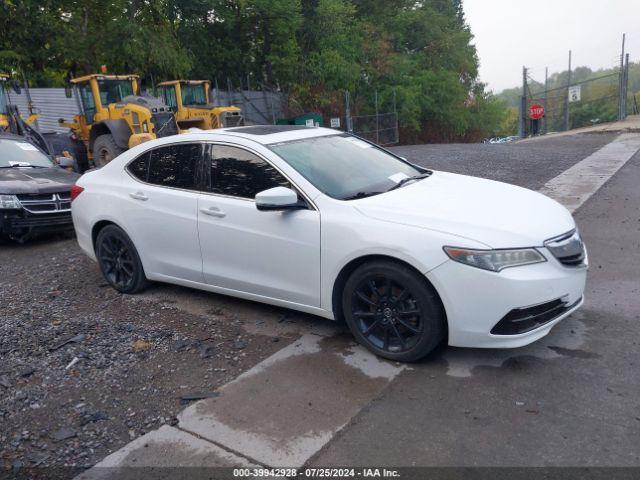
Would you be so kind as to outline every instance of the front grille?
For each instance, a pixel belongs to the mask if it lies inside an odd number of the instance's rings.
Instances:
[[[21,218],[12,218],[7,220],[7,227],[12,229],[33,228],[53,228],[73,225],[72,224],[72,217],[69,211],[56,214],[41,215],[35,216],[28,216]]]
[[[513,309],[498,322],[492,329],[490,333],[496,335],[514,335],[528,332],[554,320],[561,315],[572,309],[579,304],[582,298],[569,305],[566,300],[561,298],[533,306]]]
[[[154,132],[158,138],[174,135],[178,133],[177,125],[175,119],[174,115],[171,113],[153,113],[151,119],[153,123],[154,127]]]
[[[584,244],[577,230],[574,230],[558,237],[547,240],[544,245],[561,264],[570,267],[580,267],[585,265],[586,261],[586,252]]]
[[[60,192],[45,194],[18,194],[17,197],[24,209],[33,214],[43,214],[69,212],[71,208],[70,191],[66,191],[64,192]]]

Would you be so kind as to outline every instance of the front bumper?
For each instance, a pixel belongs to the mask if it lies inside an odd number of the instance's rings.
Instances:
[[[582,306],[587,267],[569,267],[562,265],[546,248],[539,248],[548,261],[538,264],[508,268],[496,273],[468,266],[450,260],[427,273],[427,277],[439,293],[447,315],[449,334],[449,345],[464,347],[495,348],[509,348],[527,345],[546,335],[554,325]],[[527,319],[528,325],[505,326],[505,320]],[[540,308],[545,305],[557,308],[548,314],[549,308]],[[536,315],[535,319],[527,318],[527,313]]]
[[[18,209],[14,210],[0,210],[0,233],[11,238],[19,240],[23,240],[37,233],[69,231],[73,229],[72,220],[70,211],[47,214],[32,214],[23,209]]]

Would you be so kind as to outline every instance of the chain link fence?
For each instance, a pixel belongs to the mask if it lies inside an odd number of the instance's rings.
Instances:
[[[397,112],[391,112],[387,113],[380,113],[372,115],[351,116],[352,133],[358,136],[366,139],[378,145],[385,146],[394,145],[399,143],[398,119]]]
[[[612,58],[613,65],[609,68],[593,72],[587,67],[579,67],[572,70],[571,63],[571,51],[568,58],[568,69],[548,77],[548,68],[544,68],[544,82],[540,78],[542,74],[541,69],[523,67],[523,82],[520,106],[519,134],[523,137],[567,130],[624,119],[629,111],[633,111],[633,98],[628,99],[629,70],[629,54],[624,51],[624,35],[621,55]],[[538,117],[543,110],[543,115]]]
[[[532,105],[543,105],[545,113],[540,120],[528,119],[524,135],[535,134],[541,134],[565,130],[566,128],[573,129],[616,120],[619,114],[619,72],[574,82],[570,85],[536,92],[527,91],[526,102],[526,111],[528,112]]]
[[[353,97],[349,91],[345,92],[345,106],[346,130],[369,141],[381,146],[391,146],[399,143],[399,126],[396,102],[396,94],[395,89],[382,95],[376,90],[371,91],[357,92]]]

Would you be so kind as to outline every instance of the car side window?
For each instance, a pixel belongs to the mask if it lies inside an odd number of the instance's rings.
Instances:
[[[147,182],[148,172],[148,163],[151,153],[147,152],[134,160],[128,164],[127,169],[134,177],[143,182]]]
[[[147,179],[147,182],[156,185],[175,188],[197,190],[198,178],[197,174],[199,161],[203,153],[203,145],[199,143],[192,144],[178,144],[161,147],[154,149],[150,154]]]
[[[271,165],[256,155],[242,148],[219,145],[213,145],[211,150],[210,165],[210,192],[241,198],[253,199],[257,193],[274,187],[281,186],[291,188],[291,184]]]

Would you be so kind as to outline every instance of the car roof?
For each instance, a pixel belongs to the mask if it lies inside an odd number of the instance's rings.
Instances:
[[[28,139],[22,136],[17,135],[10,133],[0,133],[0,139],[5,140],[12,140],[22,142],[30,143]]]
[[[236,127],[212,130],[208,131],[212,133],[228,135],[246,138],[265,145],[285,142],[302,139],[340,134],[344,132],[327,128],[317,127],[310,127],[302,125],[255,125],[251,126]]]

